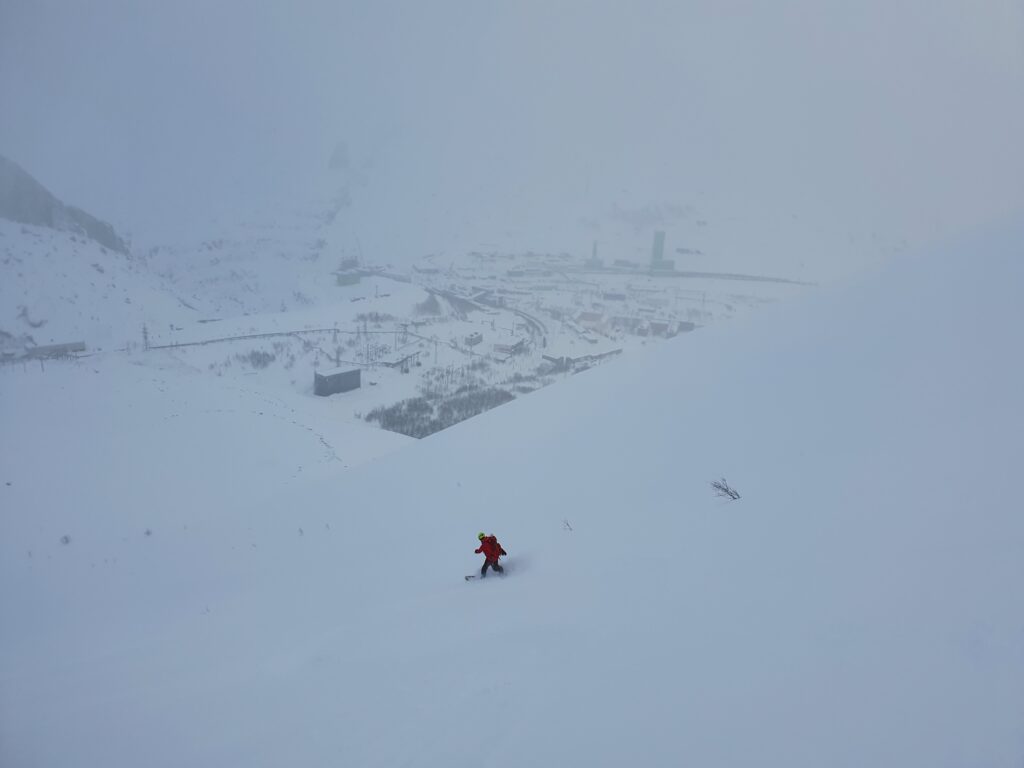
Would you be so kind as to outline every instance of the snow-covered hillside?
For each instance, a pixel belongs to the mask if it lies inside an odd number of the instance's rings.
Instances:
[[[124,347],[129,341],[139,340],[143,323],[170,322],[184,312],[179,302],[163,289],[158,279],[137,259],[108,249],[84,236],[0,219],[0,347],[19,350],[23,347],[85,341],[90,350]]]
[[[1024,365],[1016,353],[1024,321],[1024,227],[1015,226],[891,268],[864,281],[685,336],[569,379],[342,474],[319,442],[287,419],[232,408],[215,389],[164,393],[179,408],[159,418],[136,390],[151,373],[127,360],[93,368],[84,362],[0,370],[0,616],[0,764],[23,766],[679,766],[1013,766],[1024,760],[1024,528],[1013,489],[1024,431]],[[464,582],[477,567],[476,531],[495,532],[510,553],[506,577]],[[708,483],[724,475],[743,497],[723,502]]]

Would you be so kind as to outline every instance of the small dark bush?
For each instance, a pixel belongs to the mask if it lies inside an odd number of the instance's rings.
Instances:
[[[250,364],[253,368],[260,369],[267,368],[276,358],[274,354],[260,350],[251,350],[248,354],[236,356],[239,361]]]
[[[415,305],[414,311],[418,315],[440,315],[442,311],[440,304],[437,298],[434,294],[430,294],[426,300]]]

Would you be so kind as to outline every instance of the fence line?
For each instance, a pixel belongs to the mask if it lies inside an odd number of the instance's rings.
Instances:
[[[288,336],[300,336],[304,334],[327,333],[338,333],[351,335],[370,334],[395,335],[402,334],[433,343],[435,339],[404,330],[394,330],[386,331],[382,330],[350,331],[333,328],[324,328],[322,329],[311,329],[231,336],[199,341],[177,342],[169,344],[147,346],[149,350],[178,348],[228,342]]]

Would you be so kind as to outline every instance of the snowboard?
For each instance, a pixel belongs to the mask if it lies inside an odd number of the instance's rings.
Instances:
[[[478,572],[473,574],[469,574],[464,577],[466,581],[475,580],[479,580],[483,578]],[[493,572],[489,575],[492,578],[496,576],[502,578],[506,575],[507,567],[505,565],[506,571],[497,572]]]

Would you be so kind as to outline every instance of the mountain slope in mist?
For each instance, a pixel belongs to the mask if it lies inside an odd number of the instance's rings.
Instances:
[[[127,246],[110,224],[99,220],[79,208],[65,205],[16,163],[0,155],[0,217],[19,223],[43,226],[85,236],[105,247],[120,253],[128,253]]]
[[[1024,366],[1014,354],[1024,316],[1016,291],[1022,280],[1024,230],[1020,226],[887,269],[870,280],[680,339],[518,400],[339,477],[323,468],[313,478],[285,472],[294,446],[265,421],[240,419],[233,440],[219,421],[153,423],[139,449],[155,455],[127,479],[98,463],[52,462],[46,441],[5,439],[0,597],[6,621],[0,648],[0,755],[10,764],[136,766],[537,765],[1010,766],[1024,758],[1019,712],[1024,711],[1023,525],[1007,481],[1015,477],[1024,425]],[[496,533],[509,553],[507,577],[467,583],[478,530]],[[76,486],[109,488],[106,505],[76,506]],[[35,434],[21,413],[42,413],[38,406],[3,414],[16,435]],[[743,498],[725,503],[708,486],[724,474]],[[113,402],[100,442],[127,434]],[[32,397],[23,380],[4,379],[4,392]],[[67,409],[60,423],[74,432],[87,418]]]

